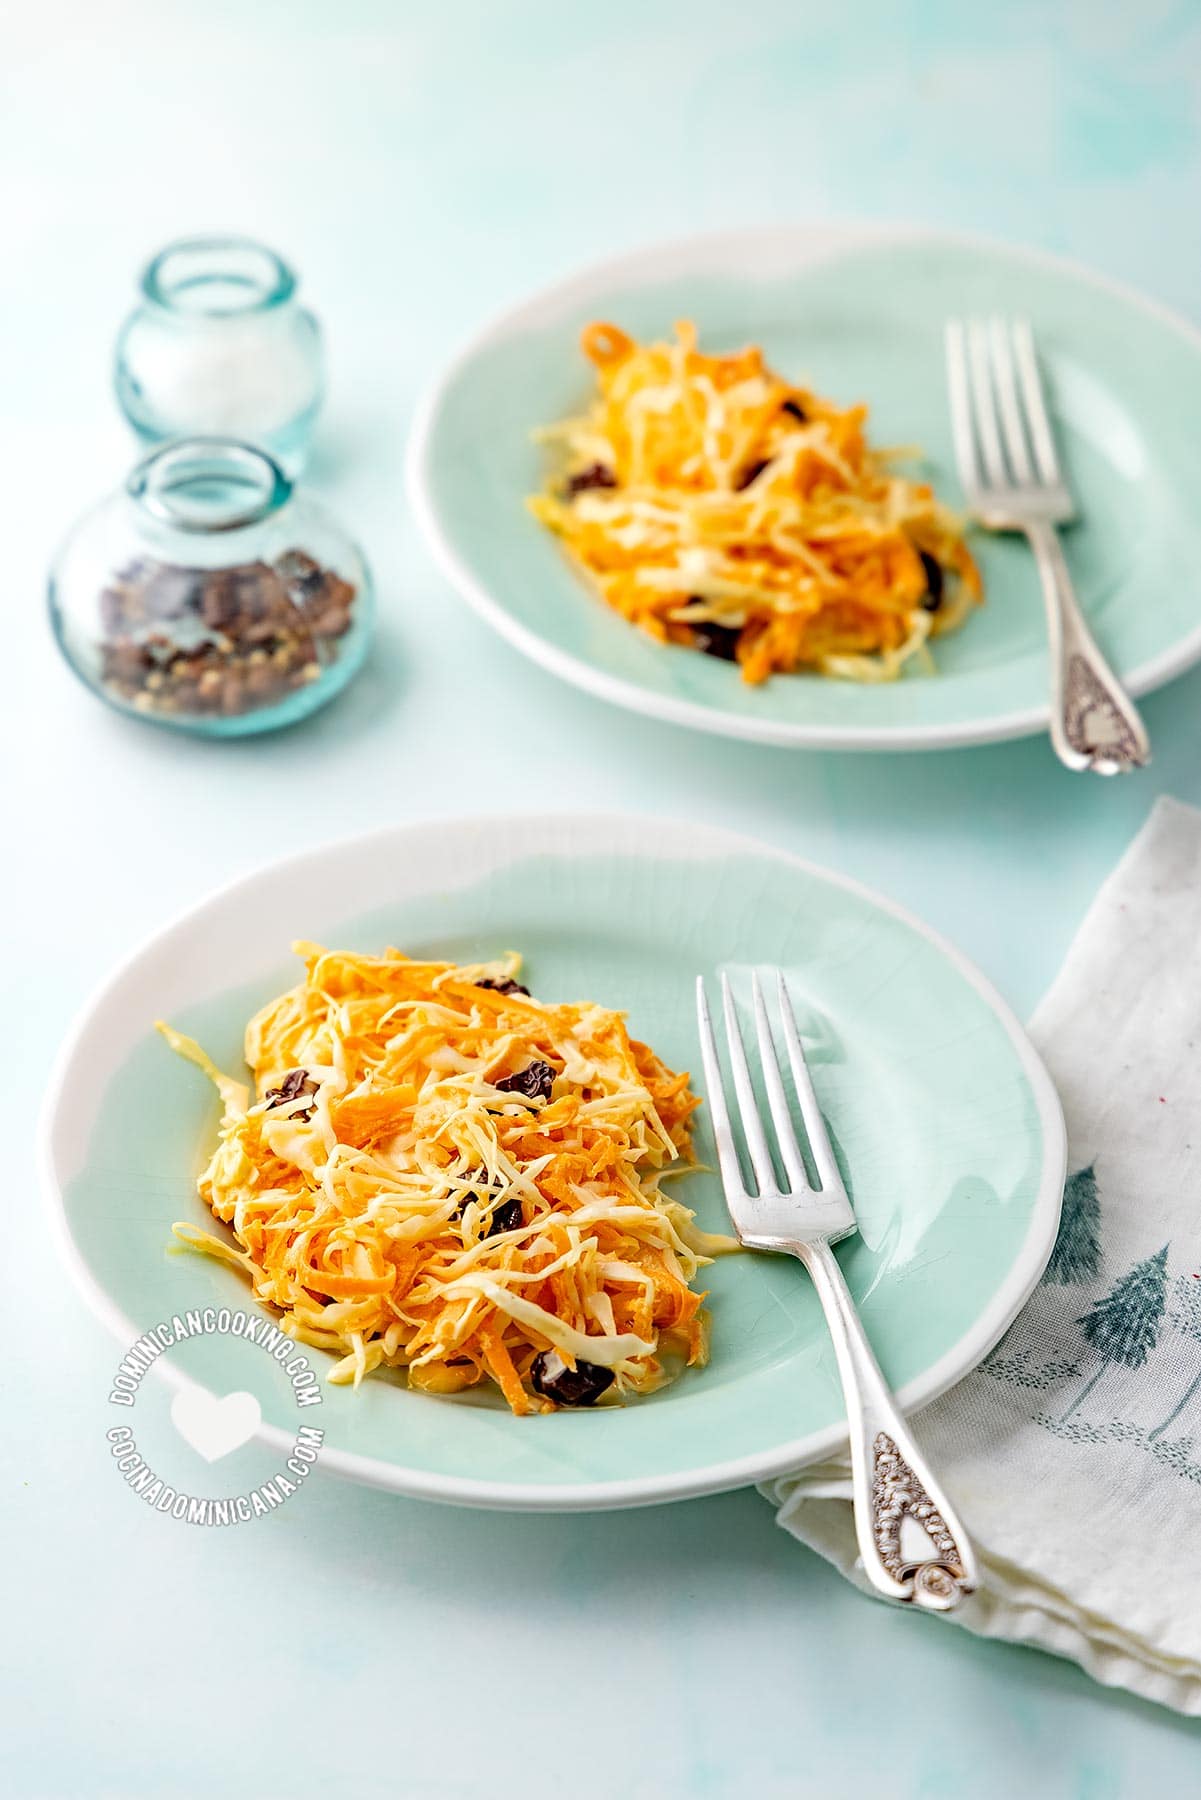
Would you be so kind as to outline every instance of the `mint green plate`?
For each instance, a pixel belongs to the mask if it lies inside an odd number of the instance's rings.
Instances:
[[[958,506],[942,358],[943,322],[951,315],[1010,314],[1031,318],[1050,385],[1064,463],[1082,515],[1064,545],[1081,600],[1109,659],[1135,695],[1160,684],[1201,658],[1201,590],[1189,574],[1201,557],[1196,497],[1201,488],[1201,335],[1142,299],[1065,263],[995,244],[915,231],[822,226],[745,232],[669,245],[605,264],[543,294],[493,324],[450,367],[421,411],[410,452],[410,493],[430,544],[451,581],[489,621],[523,651],[567,680],[638,711],[727,735],[795,746],[872,749],[951,747],[1045,730],[1048,676],[1043,619],[1034,565],[1023,541],[977,535],[988,605],[934,648],[938,674],[907,673],[897,684],[864,686],[797,674],[748,689],[731,666],[682,648],[657,645],[613,613],[592,593],[522,503],[546,478],[545,453],[531,442],[531,429],[580,409],[591,383],[576,341],[584,321],[606,317],[637,336],[663,336],[681,316],[695,319],[707,348],[761,342],[775,367],[841,400],[869,402],[875,442],[922,445],[938,492]]]
[[[820,1098],[843,1160],[861,1231],[838,1252],[885,1371],[909,1408],[926,1402],[971,1368],[1009,1324],[1043,1268],[1056,1228],[1066,1154],[1061,1114],[1049,1078],[1017,1022],[972,966],[912,919],[859,888],[748,840],[663,821],[580,817],[470,821],[396,829],[271,867],[208,900],[144,948],[93,1001],[63,1054],[46,1107],[43,1160],[69,1262],[85,1294],[125,1347],[150,1326],[192,1307],[248,1304],[239,1274],[205,1257],[171,1251],[173,1220],[211,1222],[193,1187],[213,1142],[218,1109],[208,1081],[167,1049],[151,1025],[161,1015],[198,1038],[223,1068],[240,1073],[242,1029],[251,1011],[297,978],[287,945],[297,936],[365,950],[393,942],[414,954],[476,959],[519,948],[534,992],[551,999],[590,998],[628,1011],[632,1029],[678,1068],[697,1067],[693,980],[727,969],[744,995],[753,964],[784,966],[798,1003]],[[845,1428],[834,1359],[809,1279],[793,1260],[737,1253],[705,1271],[713,1325],[711,1363],[650,1398],[623,1407],[516,1420],[499,1400],[478,1393],[447,1400],[409,1391],[401,1377],[373,1375],[357,1391],[327,1388],[318,1421],[325,1429],[324,1467],[410,1495],[501,1507],[557,1509],[629,1505],[728,1488],[779,1474],[837,1447]],[[221,1395],[256,1379],[242,1344],[208,1337],[180,1346],[154,1366]],[[708,1230],[728,1230],[722,1195],[712,1174],[686,1174],[679,1190]],[[266,1368],[258,1394],[268,1441],[291,1444],[296,1411]],[[713,1161],[707,1123],[701,1124],[699,1154]]]

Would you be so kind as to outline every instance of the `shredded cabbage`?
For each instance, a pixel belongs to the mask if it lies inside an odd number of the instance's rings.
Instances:
[[[924,483],[907,480],[891,466],[900,453],[872,450],[865,439],[866,406],[844,409],[773,374],[756,346],[722,357],[701,354],[693,325],[683,322],[674,343],[637,344],[611,323],[591,323],[582,334],[582,349],[598,371],[599,395],[586,413],[537,434],[558,448],[561,462],[545,492],[529,500],[534,515],[555,532],[610,605],[657,640],[699,648],[737,660],[747,683],[804,667],[859,682],[894,679],[909,661],[926,657],[926,640],[956,627],[981,597],[980,577],[958,522]]]
[[[406,1368],[410,1384],[441,1394],[492,1381],[517,1414],[554,1409],[554,1383],[539,1389],[539,1357],[604,1372],[605,1399],[649,1391],[706,1354],[706,1322],[693,1281],[699,1268],[733,1243],[696,1231],[689,1210],[660,1191],[664,1176],[690,1162],[689,1118],[697,1105],[688,1081],[628,1034],[622,1014],[594,1005],[543,1004],[516,987],[517,955],[477,965],[414,961],[393,949],[368,957],[301,943],[306,978],[251,1019],[244,1040],[255,1092],[222,1075],[194,1042],[160,1024],[170,1046],[193,1061],[216,1083],[224,1104],[219,1139],[198,1192],[236,1242],[181,1222],[174,1231],[188,1245],[232,1262],[249,1276],[257,1298],[282,1312],[281,1329],[303,1342],[340,1354],[329,1380],[356,1383],[379,1365]]]

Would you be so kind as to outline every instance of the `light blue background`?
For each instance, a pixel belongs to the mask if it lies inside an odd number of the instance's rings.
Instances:
[[[529,667],[469,615],[430,567],[402,498],[402,448],[416,393],[455,345],[490,312],[582,260],[664,234],[734,223],[849,215],[959,225],[1074,254],[1201,319],[1201,10],[1145,0],[977,8],[935,3],[466,4],[44,2],[0,8],[0,489],[4,494],[4,917],[6,1354],[0,1364],[5,1620],[0,1665],[0,1784],[25,1797],[279,1795],[326,1790],[409,1796],[855,1796],[885,1785],[898,1799],[1052,1793],[1087,1800],[1194,1788],[1201,1732],[1145,1704],[1099,1691],[1070,1666],[869,1605],[782,1534],[752,1492],[628,1515],[546,1520],[443,1511],[318,1479],[269,1522],[211,1536],[148,1515],[106,1465],[104,1398],[116,1348],[65,1287],[35,1186],[31,1124],[51,1056],[73,1012],[113,962],[205,890],[267,858],[361,826],[522,802],[695,814],[756,833],[881,887],[957,940],[1027,1013],[1057,966],[1088,900],[1160,790],[1201,802],[1201,673],[1147,703],[1155,769],[1118,786],[1068,776],[1041,743],[895,760],[775,753],[678,732],[608,709]],[[93,703],[57,663],[41,613],[43,570],[59,533],[130,458],[107,388],[109,347],[140,261],[169,235],[224,226],[262,234],[296,260],[330,334],[333,389],[313,473],[373,557],[384,618],[375,661],[351,693],[307,729],[270,742],[201,745],[122,722]],[[155,1385],[138,1402],[138,1436],[168,1474],[192,1475]],[[267,1470],[245,1451],[233,1460],[248,1481]]]

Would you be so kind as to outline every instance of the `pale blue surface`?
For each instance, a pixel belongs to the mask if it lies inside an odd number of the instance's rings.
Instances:
[[[60,4],[6,11],[0,27],[0,208],[6,360],[0,478],[12,504],[6,523],[8,838],[20,846],[6,876],[6,1115],[8,1353],[2,1366],[6,1627],[0,1685],[0,1783],[22,1799],[318,1792],[458,1796],[859,1796],[883,1778],[900,1800],[1041,1794],[1097,1800],[1195,1788],[1199,1728],[1094,1686],[1070,1666],[869,1605],[779,1532],[753,1493],[638,1514],[563,1520],[454,1513],[318,1481],[269,1521],[210,1537],[149,1516],[119,1484],[103,1453],[104,1397],[115,1348],[61,1284],[28,1153],[31,1113],[69,1015],[110,964],[200,891],[268,856],[381,820],[506,804],[629,806],[739,825],[880,886],[945,930],[1028,1012],[1055,969],[1085,905],[1159,790],[1201,802],[1198,673],[1147,703],[1156,767],[1118,787],[1068,776],[1039,742],[937,757],[805,757],[700,738],[632,718],[557,685],[498,643],[432,572],[400,498],[402,441],[417,389],[483,315],[583,259],[670,231],[820,214],[911,218],[987,231],[1078,255],[1201,317],[1201,24],[1195,8],[1114,1],[1061,7],[843,4],[385,5]],[[115,483],[132,454],[108,394],[110,343],[145,255],[179,231],[222,227],[265,235],[293,259],[330,334],[331,390],[311,473],[362,540],[376,572],[383,621],[375,662],[351,692],[304,729],[274,741],[221,745],[178,740],[108,715],[59,666],[40,611],[44,562],[75,510]],[[161,1391],[141,1398],[146,1448],[179,1459]],[[501,691],[508,730],[488,726]]]

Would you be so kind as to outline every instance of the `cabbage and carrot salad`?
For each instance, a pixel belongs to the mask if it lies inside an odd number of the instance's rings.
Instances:
[[[804,669],[863,682],[893,679],[912,661],[929,663],[927,641],[958,626],[982,595],[980,577],[958,521],[926,483],[909,479],[897,468],[902,452],[872,449],[866,438],[867,407],[842,407],[773,373],[756,346],[725,355],[703,355],[690,322],[676,325],[676,341],[639,344],[611,323],[587,325],[580,344],[596,372],[598,391],[587,412],[538,431],[559,453],[548,488],[529,502],[610,605],[652,637],[737,662],[745,682],[761,683],[774,673]]]
[[[528,994],[516,954],[478,965],[411,960],[393,948],[371,957],[299,943],[305,976],[251,1020],[244,1036],[252,1088],[221,1073],[195,1042],[160,1024],[167,1041],[214,1080],[224,1101],[219,1141],[199,1182],[199,1194],[235,1240],[177,1223],[177,1237],[244,1270],[257,1299],[278,1310],[283,1332],[339,1356],[329,1380],[356,1383],[380,1365],[406,1369],[409,1385],[439,1395],[493,1382],[517,1415],[645,1393],[707,1355],[703,1296],[691,1286],[708,1254],[728,1245],[695,1229],[691,1212],[662,1191],[663,1178],[691,1163],[689,1120],[697,1104],[686,1073],[675,1073],[627,1031],[623,1015],[595,1004],[549,1004]]]

